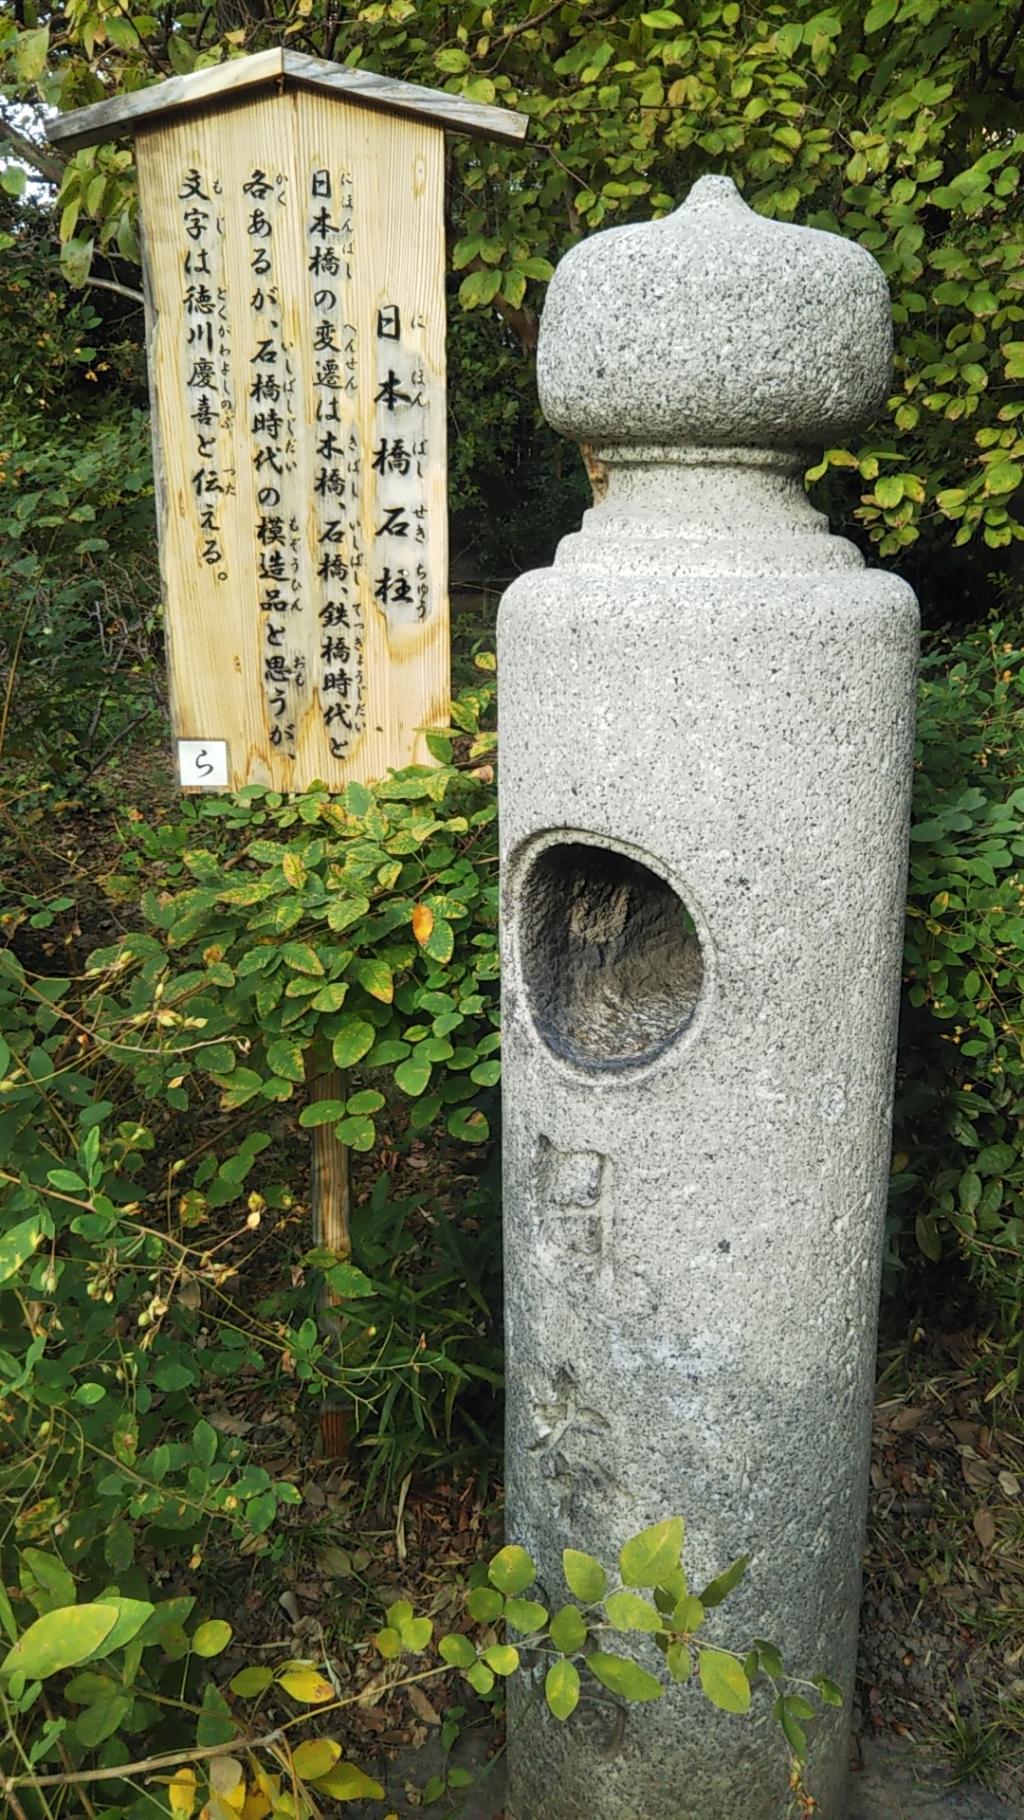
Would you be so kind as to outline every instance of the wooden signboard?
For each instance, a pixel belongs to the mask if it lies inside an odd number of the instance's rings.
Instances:
[[[447,722],[449,693],[447,569],[443,128],[519,143],[528,123],[520,116],[280,50],[247,57],[64,117],[50,126],[51,138],[70,148],[127,133],[135,134],[145,266],[159,530],[178,777],[185,789],[232,788],[259,782],[287,792],[320,780],[333,789],[427,758],[422,730]]]

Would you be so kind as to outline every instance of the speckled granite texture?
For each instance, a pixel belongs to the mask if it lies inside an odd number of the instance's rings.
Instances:
[[[896,577],[871,572],[806,502],[795,444],[837,437],[885,398],[890,329],[884,281],[864,252],[832,237],[758,221],[719,178],[703,180],[671,222],[604,233],[571,253],[555,275],[541,333],[541,400],[553,422],[598,446],[609,488],[549,569],[520,577],[500,611],[509,1533],[535,1554],[545,1595],[559,1603],[561,1548],[570,1543],[613,1563],[622,1540],[648,1522],[682,1513],[694,1589],[743,1551],[755,1555],[747,1581],[708,1622],[709,1640],[776,1639],[795,1673],[828,1672],[849,1690],[854,1663],[903,914],[917,637],[915,600]],[[717,1714],[692,1692],[625,1710],[603,1694],[561,1728],[539,1706],[511,1735],[508,1820],[783,1820],[788,1808],[785,1756],[771,1725]],[[817,1727],[812,1779],[824,1820],[843,1815],[848,1718],[838,1714]]]

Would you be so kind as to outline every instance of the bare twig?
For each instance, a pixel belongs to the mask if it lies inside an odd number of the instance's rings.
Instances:
[[[144,305],[145,300],[142,292],[123,285],[115,281],[91,276],[85,281],[87,287],[100,288],[113,292],[138,305]]]

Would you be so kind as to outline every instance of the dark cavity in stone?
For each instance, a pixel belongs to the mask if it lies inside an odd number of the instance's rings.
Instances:
[[[546,848],[533,863],[524,881],[521,915],[521,954],[529,1002],[539,1033],[552,1051],[590,1070],[621,1070],[648,1062],[667,1048],[691,1021],[703,980],[703,958],[692,918],[673,888],[652,870],[617,850],[571,841]]]

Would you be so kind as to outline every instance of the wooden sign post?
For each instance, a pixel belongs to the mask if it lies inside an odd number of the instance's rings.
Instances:
[[[50,137],[68,150],[131,133],[136,141],[147,304],[160,546],[177,774],[184,790],[236,788],[256,782],[290,792],[320,780],[333,790],[427,758],[423,730],[447,722],[449,695],[447,568],[443,160],[444,128],[518,144],[526,134],[525,116],[275,49],[71,113],[50,124]]]
[[[528,127],[524,116],[280,49],[242,58],[66,115],[49,125],[50,138],[68,150],[129,134],[135,137],[144,261],[159,538],[177,776],[185,791],[234,789],[257,782],[290,793],[319,780],[333,790],[427,758],[424,731],[448,722],[450,676],[447,547],[443,155],[445,130],[520,144]],[[349,1252],[348,1154],[328,1125],[314,1129],[311,1198],[315,1240],[342,1257]],[[327,1056],[308,1057],[310,1098],[344,1099],[344,1081]],[[335,1411],[323,1423],[329,1452],[345,1451],[344,1419]]]

